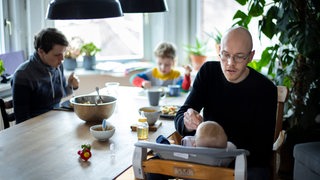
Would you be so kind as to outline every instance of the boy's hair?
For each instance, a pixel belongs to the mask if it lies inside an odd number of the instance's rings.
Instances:
[[[55,28],[48,28],[41,30],[34,38],[34,47],[36,51],[40,48],[46,53],[47,53],[52,49],[54,45],[58,44],[59,45],[68,46],[69,44],[66,37],[65,37],[63,33],[59,31]]]
[[[200,147],[223,148],[226,148],[227,146],[227,136],[225,133],[224,129],[217,123],[213,121],[204,121],[206,122],[202,122],[198,127],[195,136],[195,146]]]
[[[154,53],[156,57],[167,58],[175,59],[176,55],[176,48],[174,44],[167,42],[163,42],[159,44],[157,44],[159,45],[155,48]]]

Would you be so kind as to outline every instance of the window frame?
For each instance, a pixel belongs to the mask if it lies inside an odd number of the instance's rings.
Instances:
[[[153,51],[156,45],[161,41],[169,41],[175,43],[177,47],[177,56],[178,64],[187,64],[188,63],[187,53],[183,50],[183,46],[194,42],[195,38],[194,37],[199,35],[200,1],[188,0],[182,1],[167,1],[169,11],[161,13],[144,13],[143,28],[143,56],[142,60],[147,60],[154,61]],[[13,36],[8,37],[13,44],[10,48],[10,51],[24,50],[27,57],[34,52],[33,43],[34,35],[41,29],[45,27],[54,27],[54,21],[45,19],[47,7],[51,0],[41,0],[43,1],[35,0],[10,0],[9,14],[11,14],[14,19]],[[5,45],[5,52],[9,51],[7,43]]]

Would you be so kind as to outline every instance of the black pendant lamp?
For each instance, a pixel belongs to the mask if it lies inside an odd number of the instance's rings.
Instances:
[[[159,12],[163,12],[168,11],[166,0],[120,0],[120,2],[122,9],[124,13],[146,13]]]
[[[118,17],[123,16],[123,12],[122,11],[121,6],[118,0],[52,0],[48,6],[47,13],[47,19],[56,20],[79,19],[90,19],[105,18]]]

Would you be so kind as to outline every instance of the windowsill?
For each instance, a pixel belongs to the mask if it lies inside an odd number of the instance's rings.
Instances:
[[[64,70],[65,76],[69,76],[74,71],[76,75],[80,75],[101,74],[106,74],[117,77],[123,77],[131,73],[131,72],[144,70],[149,68],[154,67],[154,64],[150,62],[135,61],[121,62],[110,61],[106,61],[102,62],[97,62],[96,67],[95,65],[94,70],[85,70],[82,66],[82,62],[78,63],[78,67],[74,70]]]

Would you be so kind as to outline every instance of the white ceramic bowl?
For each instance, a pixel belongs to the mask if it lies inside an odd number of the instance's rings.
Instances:
[[[112,137],[115,131],[115,128],[111,123],[107,122],[107,130],[103,131],[102,132],[102,127],[101,123],[100,125],[95,125],[90,127],[90,132],[97,140],[101,141],[105,141]]]
[[[139,112],[140,114],[142,110],[143,111],[149,125],[154,125],[156,122],[160,117],[161,111],[159,107],[153,107],[149,106],[151,107],[143,107],[139,109]]]

